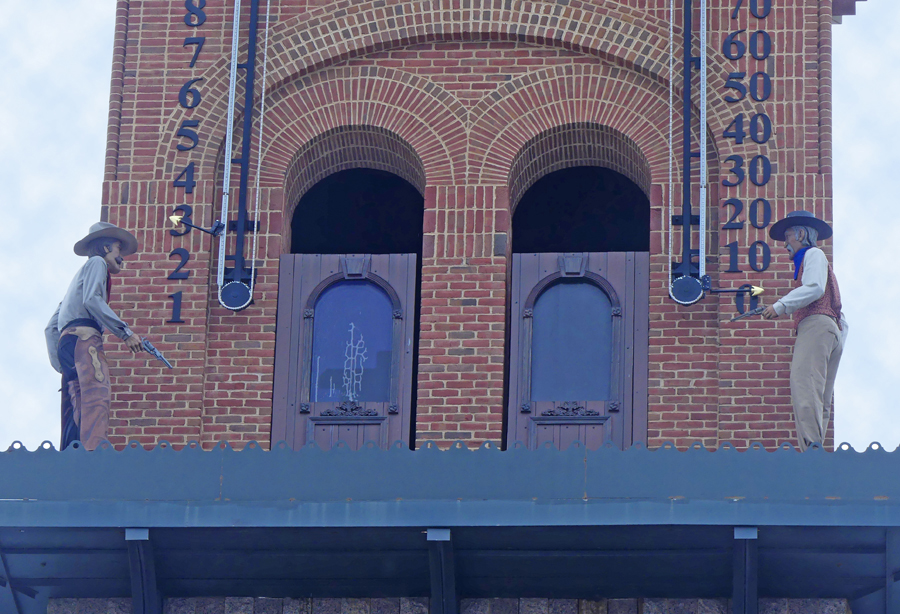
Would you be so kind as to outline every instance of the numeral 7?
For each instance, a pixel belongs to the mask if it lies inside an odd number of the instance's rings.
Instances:
[[[736,0],[736,4],[731,16],[731,19],[734,20],[738,18],[738,14],[743,2],[743,0]]]
[[[183,48],[192,45],[197,45],[193,55],[192,59],[190,63],[190,67],[193,68],[196,62],[205,43],[206,37],[189,37],[184,40]]]

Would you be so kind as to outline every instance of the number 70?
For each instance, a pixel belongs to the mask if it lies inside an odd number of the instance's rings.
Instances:
[[[757,19],[764,19],[770,14],[772,7],[772,0],[749,0],[750,13]],[[744,0],[736,0],[734,8],[730,17],[734,20],[738,18],[739,11],[742,6]],[[760,2],[762,3],[762,7],[760,7]]]

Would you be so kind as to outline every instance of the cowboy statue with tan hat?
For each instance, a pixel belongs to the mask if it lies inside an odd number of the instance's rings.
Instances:
[[[102,335],[105,329],[120,338],[134,354],[142,350],[142,342],[108,305],[112,283],[112,276],[121,272],[124,258],[136,252],[139,245],[134,235],[108,222],[98,222],[91,227],[88,235],[74,245],[75,254],[89,258],[73,279],[61,303],[52,317],[45,331],[51,365],[62,374],[62,428],[60,449],[64,449],[73,442],[80,440],[88,450],[93,450],[107,438],[110,402],[110,384],[108,363],[103,350]]]
[[[774,319],[786,314],[793,314],[796,337],[791,364],[790,381],[791,396],[800,450],[804,451],[812,444],[823,445],[830,418],[835,379],[849,327],[843,316],[839,287],[832,268],[824,252],[816,246],[819,239],[826,239],[832,236],[832,229],[826,222],[805,211],[795,211],[772,225],[769,234],[775,241],[783,241],[794,262],[795,288],[764,311],[762,315],[767,319]]]

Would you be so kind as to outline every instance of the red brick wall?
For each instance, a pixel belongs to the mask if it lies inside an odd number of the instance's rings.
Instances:
[[[261,219],[255,303],[237,314],[217,305],[215,275],[219,244],[195,231],[181,238],[168,234],[167,217],[178,204],[192,205],[194,222],[209,227],[220,212],[232,6],[207,3],[205,24],[187,27],[183,2],[119,0],[103,216],[136,232],[142,246],[116,285],[114,305],[139,333],[150,335],[177,367],[170,372],[116,350],[111,353],[114,392],[113,443],[136,440],[269,442],[278,256],[289,250],[291,214],[311,175],[298,165],[327,165],[327,155],[348,143],[322,134],[358,126],[402,145],[402,154],[379,156],[377,146],[359,146],[339,164],[391,168],[408,179],[424,177],[425,213],[417,438],[476,442],[501,440],[508,253],[494,254],[496,235],[511,232],[510,179],[517,157],[537,136],[572,125],[591,125],[628,138],[648,171],[651,206],[650,445],[670,439],[683,446],[699,440],[711,448],[727,440],[743,446],[756,439],[772,446],[793,436],[787,379],[791,340],[789,322],[719,324],[734,313],[730,296],[711,297],[692,307],[677,306],[666,291],[668,194],[680,195],[679,162],[669,187],[668,0],[512,3],[484,0],[464,9],[452,1],[307,2],[273,0],[260,183]],[[799,0],[758,22],[743,7],[739,20],[730,20],[733,1],[710,0],[710,200],[709,267],[714,286],[765,285],[767,303],[789,287],[787,260],[771,240],[772,266],[762,274],[748,270],[746,252],[753,241],[768,239],[764,229],[721,230],[724,199],[770,199],[774,218],[801,207],[831,218],[830,1]],[[725,35],[741,28],[764,29],[772,34],[775,49],[770,60],[727,61],[720,52]],[[773,77],[774,93],[768,102],[723,103],[727,73],[760,71],[764,64]],[[770,156],[776,172],[768,186],[721,187],[732,154]],[[748,117],[762,110],[770,116],[776,131],[769,143],[736,145],[720,137],[739,111]],[[200,145],[191,151],[177,151],[175,132],[185,119],[199,120]],[[178,106],[178,91],[186,81],[197,78],[202,101],[191,111]],[[180,246],[191,253],[188,280],[167,280],[178,260],[168,254]],[[195,162],[197,185],[191,196],[171,183],[188,162]],[[194,47],[182,47],[186,36],[208,37],[194,69],[188,66]],[[724,273],[732,241],[738,241],[742,274]],[[181,291],[183,324],[171,324],[171,294]],[[547,166],[570,164],[564,147]],[[675,52],[680,54],[680,25],[676,25]],[[673,155],[681,161],[679,138]],[[676,75],[676,107],[681,79]]]

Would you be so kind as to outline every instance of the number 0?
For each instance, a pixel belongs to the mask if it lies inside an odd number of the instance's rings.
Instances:
[[[770,14],[772,7],[772,0],[762,0],[762,6],[760,9],[760,0],[750,0],[750,11],[753,16],[758,19],[764,19]]]

